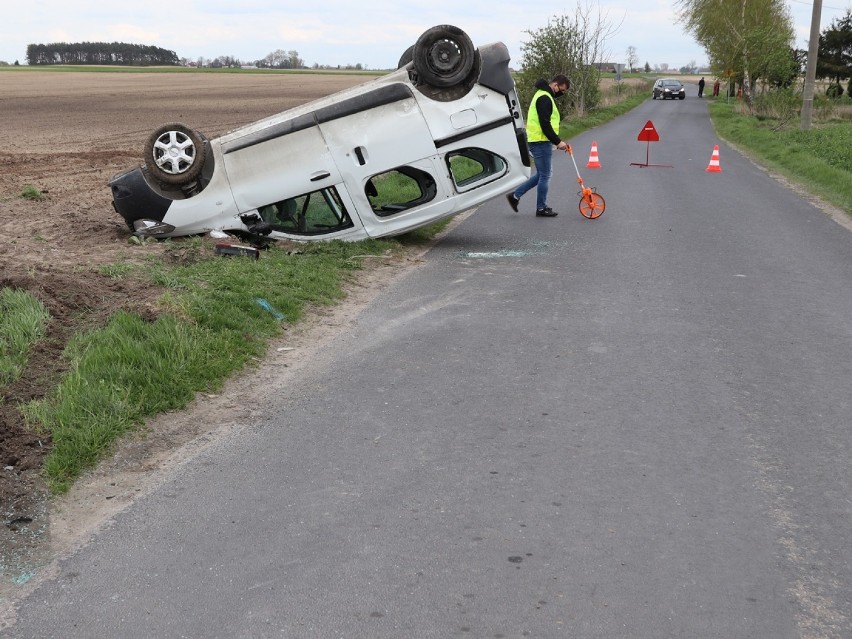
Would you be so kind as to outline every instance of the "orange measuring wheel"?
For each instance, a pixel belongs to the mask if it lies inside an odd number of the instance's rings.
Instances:
[[[584,188],[580,193],[581,197],[578,207],[581,214],[588,219],[595,219],[604,213],[606,206],[603,196],[588,188]]]
[[[594,188],[585,187],[576,164],[570,145],[569,145],[566,151],[571,157],[577,176],[577,181],[581,190],[578,194],[580,198],[578,206],[580,212],[586,219],[596,219],[604,213],[606,206],[605,200],[600,194],[596,193]]]

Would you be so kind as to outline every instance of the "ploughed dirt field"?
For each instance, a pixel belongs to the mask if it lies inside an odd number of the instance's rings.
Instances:
[[[45,395],[63,372],[62,350],[73,332],[103,324],[119,307],[149,315],[159,291],[142,284],[110,279],[98,274],[98,265],[140,259],[159,251],[168,259],[163,243],[141,246],[129,243],[130,231],[113,209],[107,182],[113,175],[141,163],[145,139],[158,125],[180,121],[212,137],[310,100],[370,80],[370,76],[305,74],[293,75],[147,73],[86,73],[3,70],[0,74],[0,118],[3,134],[0,138],[0,287],[25,289],[41,300],[51,315],[47,335],[31,354],[22,378],[0,392],[0,591],[29,582],[39,555],[55,532],[50,529],[51,509],[40,473],[43,460],[50,449],[49,437],[28,431],[17,405]],[[28,184],[47,196],[38,202],[20,196]],[[173,436],[173,441],[186,441],[187,437]],[[116,496],[98,495],[101,501]]]

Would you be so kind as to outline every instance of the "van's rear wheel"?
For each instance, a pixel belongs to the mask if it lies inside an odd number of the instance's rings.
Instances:
[[[450,25],[440,25],[431,28],[422,34],[414,45],[413,54],[413,61],[419,80],[435,87],[444,88],[452,87],[465,81],[474,66],[476,53],[475,47],[467,34],[457,27]]]
[[[413,61],[414,51],[414,45],[411,45],[405,50],[399,59],[397,69],[400,69],[406,66]]]
[[[200,133],[182,123],[170,123],[161,126],[150,135],[145,145],[144,156],[145,162],[150,172],[157,181],[167,185],[181,186],[195,180],[201,173],[205,159],[204,138]]]

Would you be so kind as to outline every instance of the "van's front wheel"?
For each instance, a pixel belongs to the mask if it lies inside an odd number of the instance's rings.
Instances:
[[[469,36],[459,28],[451,25],[440,25],[431,28],[423,33],[414,45],[413,56],[414,64],[419,80],[435,87],[446,88],[465,82],[475,64],[476,50]]]

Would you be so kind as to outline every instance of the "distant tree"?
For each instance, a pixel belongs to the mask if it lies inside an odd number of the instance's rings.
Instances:
[[[299,57],[298,52],[294,50],[286,51],[279,49],[267,54],[263,60],[266,66],[273,68],[280,68],[284,69],[297,68],[304,68],[304,61]]]
[[[817,77],[830,79],[839,89],[842,94],[841,80],[852,77],[852,9],[848,9],[846,15],[833,21],[820,35],[816,72]]]
[[[299,56],[298,51],[292,50],[287,52],[289,68],[295,69],[304,68],[304,61]]]
[[[216,60],[219,67],[233,68],[237,68],[241,66],[241,64],[239,60],[233,56],[219,56]]]
[[[742,81],[744,99],[751,105],[753,85],[762,72],[764,78],[770,71],[770,66],[779,63],[793,44],[794,38],[793,23],[785,0],[677,0],[680,9],[678,19],[705,49],[709,57],[711,66],[718,75],[728,75],[732,73]]]
[[[518,76],[519,96],[523,104],[528,105],[535,91],[534,84],[539,79],[549,80],[558,73],[565,73],[571,79],[571,87],[567,95],[559,98],[561,112],[565,114],[569,105],[579,117],[596,106],[600,98],[599,82],[600,74],[599,66],[608,54],[604,51],[605,42],[613,34],[613,28],[600,15],[592,16],[590,6],[582,6],[579,2],[574,16],[553,16],[545,27],[526,32],[530,39],[521,45],[522,57],[520,65],[522,69]]]
[[[688,64],[680,68],[680,72],[684,74],[694,74],[698,72],[698,66],[695,60],[691,60]]]
[[[645,73],[650,73],[651,69],[650,63],[646,61],[644,68]]]
[[[638,63],[638,57],[636,47],[631,45],[627,47],[626,60],[629,72],[633,72],[635,67]]]

